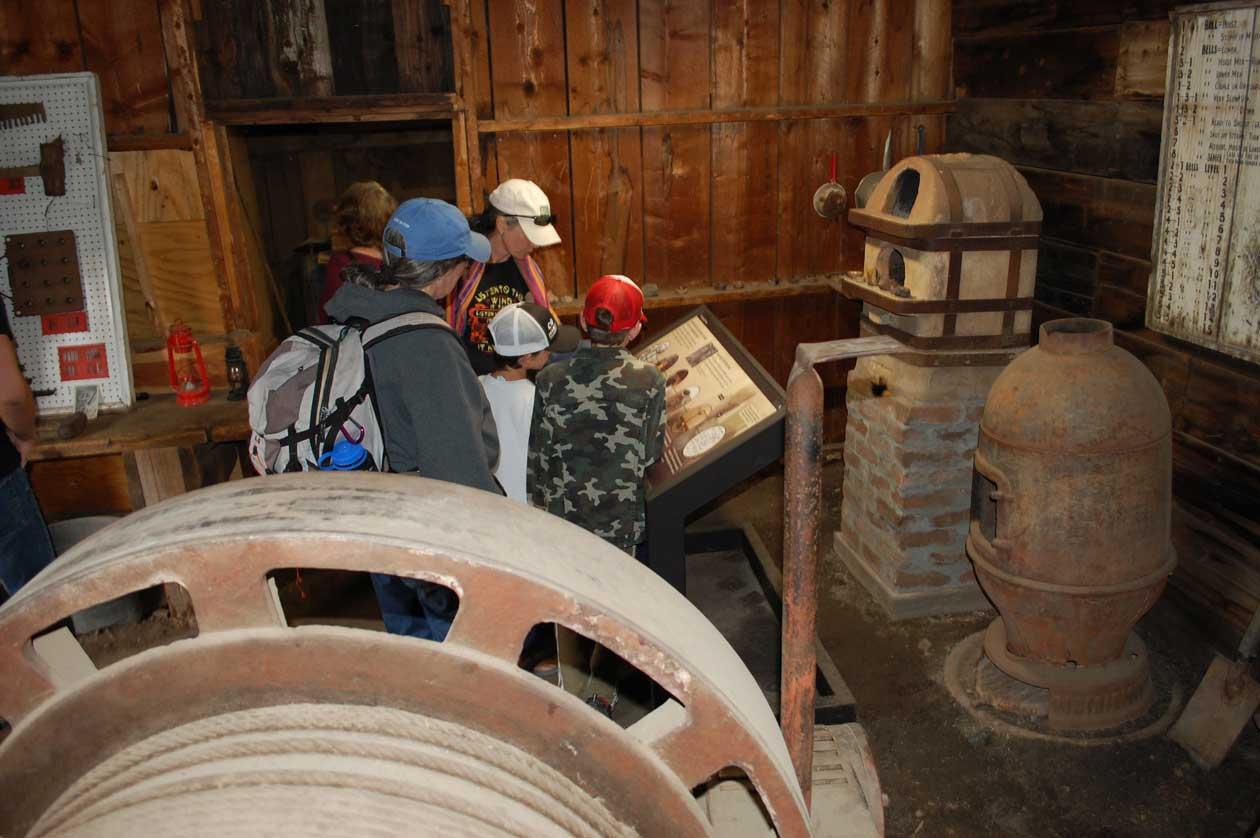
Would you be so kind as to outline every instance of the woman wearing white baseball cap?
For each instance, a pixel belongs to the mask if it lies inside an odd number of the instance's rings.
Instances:
[[[485,211],[469,221],[472,229],[485,235],[491,243],[491,255],[488,262],[472,262],[460,287],[448,297],[446,311],[449,324],[462,339],[476,374],[481,375],[492,372],[495,366],[493,343],[488,327],[491,320],[504,306],[523,301],[531,301],[550,309],[544,278],[539,267],[531,255],[535,249],[560,243],[560,238],[554,227],[549,199],[534,182],[510,178],[489,194]]]

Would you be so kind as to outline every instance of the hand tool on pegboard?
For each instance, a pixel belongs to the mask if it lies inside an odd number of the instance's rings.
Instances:
[[[86,307],[78,258],[76,236],[71,229],[7,235],[4,240],[15,316],[38,316],[71,312],[83,312]],[[63,331],[78,331],[81,329],[67,329]]]
[[[8,129],[33,124],[46,122],[46,113],[43,103],[22,103],[0,104],[0,129]]]
[[[65,194],[64,142],[59,136],[50,142],[40,144],[40,160],[38,164],[29,166],[0,168],[0,179],[26,177],[41,177],[45,194],[51,196],[61,196]]]

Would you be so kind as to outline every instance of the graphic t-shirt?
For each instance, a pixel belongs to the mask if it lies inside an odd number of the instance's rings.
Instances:
[[[467,327],[464,337],[464,344],[475,372],[480,376],[494,371],[493,346],[488,324],[502,308],[524,300],[529,288],[514,259],[508,259],[503,262],[488,264],[478,287],[469,305],[467,315]]]
[[[20,457],[16,448],[10,441],[5,429],[4,423],[0,420],[0,477],[5,477],[20,466]],[[0,335],[12,341],[12,334],[3,302],[0,302]]]

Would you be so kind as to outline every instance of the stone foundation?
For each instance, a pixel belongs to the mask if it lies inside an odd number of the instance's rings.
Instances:
[[[841,530],[835,536],[836,555],[894,620],[992,608],[977,583],[964,547],[969,523],[971,483],[979,423],[988,390],[1003,367],[920,367],[886,355],[860,359],[848,380]]]

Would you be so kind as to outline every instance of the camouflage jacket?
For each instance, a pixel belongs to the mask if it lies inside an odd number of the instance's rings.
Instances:
[[[660,456],[664,441],[664,411],[665,383],[662,374],[651,364],[639,361],[621,347],[583,347],[570,359],[547,366],[537,375],[527,470],[527,491],[533,504],[581,526],[628,552],[645,537],[644,478],[645,469]]]

